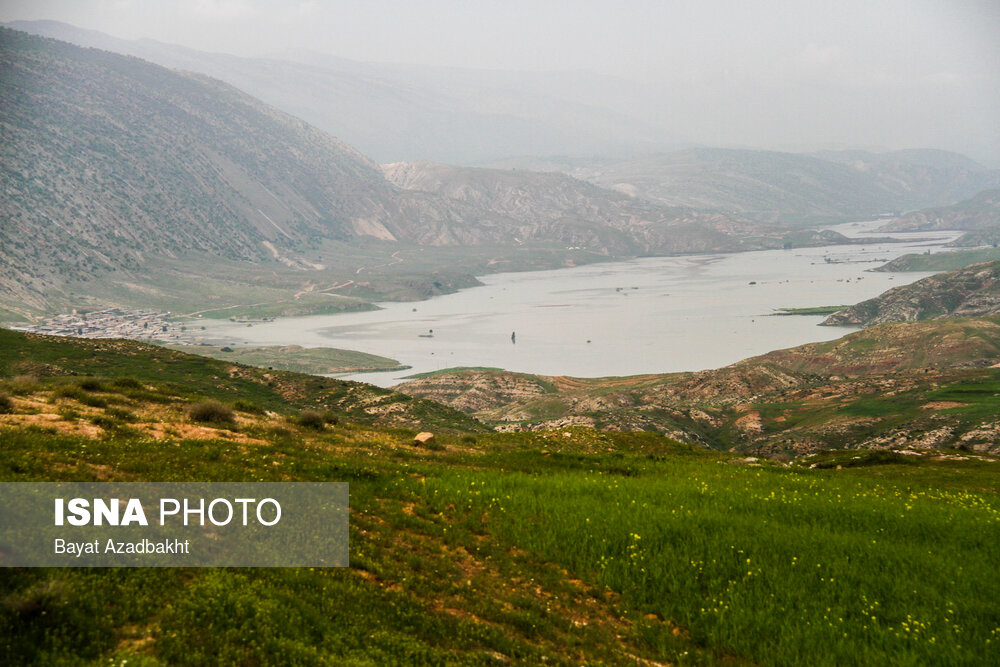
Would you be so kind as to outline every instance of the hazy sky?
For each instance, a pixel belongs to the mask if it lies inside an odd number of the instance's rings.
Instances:
[[[616,75],[659,86],[673,95],[671,103],[680,135],[697,140],[780,148],[816,144],[897,148],[921,146],[951,147],[1000,165],[1000,0],[497,0],[304,0],[0,0],[0,20],[53,19],[127,38],[147,37],[200,49],[255,56],[302,48],[358,60],[521,70],[583,70]]]

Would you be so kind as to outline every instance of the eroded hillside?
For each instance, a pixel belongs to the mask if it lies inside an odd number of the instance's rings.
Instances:
[[[801,453],[828,448],[958,447],[987,452],[1000,452],[1000,429],[995,392],[1000,390],[1000,324],[995,317],[879,325],[831,342],[811,344],[771,353],[713,371],[596,379],[535,376],[488,370],[461,370],[432,374],[397,386],[401,391],[456,407],[502,430],[531,430],[579,425],[617,431],[652,430],[704,446],[763,454]]]

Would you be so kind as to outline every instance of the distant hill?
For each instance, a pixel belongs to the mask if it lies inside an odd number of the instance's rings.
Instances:
[[[887,322],[903,322],[952,317],[970,317],[1000,313],[1000,260],[975,264],[961,269],[938,274],[922,279],[911,284],[894,288],[877,297],[865,301],[830,315],[822,324],[830,326],[867,326]]]
[[[985,166],[964,155],[950,151],[935,149],[905,149],[879,153],[861,150],[833,150],[817,151],[809,154],[826,160],[861,167],[869,165],[906,165],[917,167],[948,170],[952,169],[973,172],[987,171]]]
[[[698,148],[619,160],[552,159],[518,159],[495,162],[492,166],[556,170],[644,199],[671,205],[713,210],[757,221],[790,225],[804,225],[862,219],[897,211],[951,203],[965,199],[983,190],[1000,185],[1000,172],[990,171],[963,156],[942,151],[905,151],[883,154],[857,152],[808,155],[768,151]]]
[[[994,317],[880,324],[837,340],[776,351],[722,368],[697,372],[602,378],[547,377],[496,370],[460,369],[429,374],[396,386],[399,391],[445,404],[475,416],[501,432],[585,426],[614,431],[652,430],[683,441],[756,454],[805,453],[827,447],[872,448],[957,446],[998,453],[996,407],[997,376],[996,365],[1000,360],[1000,322]],[[984,393],[962,392],[960,388],[981,386]]]
[[[627,106],[596,98],[595,89],[616,91],[621,99],[633,99],[645,93],[638,84],[581,73],[542,73],[486,71],[365,63],[300,51],[263,58],[244,58],[218,53],[209,53],[147,39],[128,40],[54,21],[14,21],[8,27],[80,45],[135,56],[169,68],[203,74],[228,83],[347,142],[382,162],[422,159],[466,163],[525,153],[546,154],[574,151],[585,153],[662,150],[667,143],[661,133],[648,127],[627,112]]]
[[[951,271],[979,263],[1000,260],[1000,249],[994,247],[965,250],[947,251],[925,254],[909,254],[903,255],[873,270],[883,272],[930,272]]]
[[[913,211],[887,224],[880,229],[884,231],[968,230],[987,231],[995,235],[1000,225],[1000,189],[989,189],[978,193],[974,196],[949,206],[931,208]],[[971,245],[970,240],[960,240],[955,245]]]
[[[425,162],[385,164],[383,170],[389,181],[406,190],[431,194],[457,204],[495,213],[509,220],[507,232],[520,242],[554,238],[568,245],[597,249],[610,254],[628,253],[649,255],[685,252],[730,251],[851,243],[847,238],[832,232],[795,232],[748,222],[726,214],[701,211],[684,206],[667,206],[603,188],[560,173],[462,167]]]
[[[336,275],[322,275],[323,267],[344,254],[344,244],[392,242],[437,246],[497,245],[516,249],[526,238],[558,247],[585,246],[599,253],[634,253],[644,248],[601,220],[565,211],[560,225],[529,224],[479,204],[398,188],[387,181],[377,165],[346,144],[219,81],[173,71],[133,58],[0,28],[0,58],[6,73],[0,80],[0,119],[5,129],[0,166],[5,224],[0,229],[0,296],[42,309],[71,290],[86,294],[91,287],[72,284],[99,281],[106,288],[111,277],[147,292],[147,299],[179,281],[177,261],[193,259],[196,265],[182,267],[187,290],[204,290],[197,277],[220,267],[235,275],[260,265],[280,289],[311,289],[309,280],[352,286],[361,268],[351,267]],[[736,249],[719,233],[708,241],[674,248]],[[378,250],[370,264],[394,265],[390,250]],[[153,264],[167,262],[154,286],[146,287]],[[257,273],[242,277],[255,285],[270,284]],[[244,303],[263,298],[255,291]]]
[[[167,386],[175,394],[232,402],[255,403],[259,415],[266,410],[317,409],[331,410],[337,417],[357,422],[384,426],[437,428],[463,432],[484,430],[481,426],[458,411],[374,386],[330,378],[246,365],[234,360],[220,360],[133,341],[82,339],[22,333],[0,328],[0,378],[25,377],[33,380],[79,376],[100,376],[106,378],[129,378],[130,387],[140,389],[149,382]]]
[[[81,298],[186,312],[239,307],[274,314],[303,310],[303,295],[318,312],[359,307],[351,298],[419,298],[475,282],[467,273],[486,270],[501,256],[509,267],[540,268],[612,257],[685,252],[713,252],[828,244],[845,240],[835,234],[767,229],[729,215],[642,201],[562,175],[450,167],[425,163],[398,164],[386,171],[346,144],[219,81],[174,71],[134,58],[0,28],[0,58],[9,74],[0,80],[0,119],[7,134],[0,150],[5,224],[0,230],[0,303],[29,305],[37,311],[78,306]],[[397,253],[415,246],[457,249],[454,253],[402,258]]]

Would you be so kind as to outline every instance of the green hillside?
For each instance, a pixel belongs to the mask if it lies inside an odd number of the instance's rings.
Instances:
[[[213,359],[133,341],[61,338],[20,333],[0,328],[0,375],[52,380],[94,377],[115,379],[141,399],[171,398],[209,399],[251,404],[260,409],[286,412],[304,409],[331,410],[337,417],[385,425],[441,428],[468,431],[482,430],[478,424],[455,410],[370,385],[279,370],[273,370]],[[151,382],[158,389],[150,395],[143,387]]]
[[[44,338],[7,333],[0,344],[0,478],[4,481],[84,480],[347,481],[351,486],[351,567],[342,569],[6,569],[0,572],[0,660],[5,664],[231,665],[396,664],[987,664],[1000,638],[1000,613],[991,590],[1000,548],[1000,465],[994,457],[934,450],[916,456],[885,452],[822,453],[787,466],[715,453],[650,433],[603,433],[580,427],[510,434],[476,432],[475,422],[427,417],[421,425],[452,426],[424,448],[411,445],[414,431],[358,421],[380,390],[281,373],[273,387],[257,371],[132,343]],[[225,402],[222,420],[211,421],[193,409],[212,396]],[[315,418],[324,407],[336,411],[339,419]]]

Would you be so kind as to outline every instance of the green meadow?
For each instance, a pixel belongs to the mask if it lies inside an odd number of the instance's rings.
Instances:
[[[103,377],[9,375],[0,381],[0,481],[345,481],[351,484],[350,568],[1,569],[0,574],[0,664],[89,665],[679,664],[704,665],[981,665],[995,663],[999,638],[1000,462],[955,451],[932,451],[922,456],[852,451],[824,453],[783,465],[685,445],[653,433],[605,433],[583,428],[510,434],[471,432],[459,421],[443,423],[427,447],[412,444],[419,423],[407,428],[360,422],[342,404],[319,417],[309,392],[329,390],[282,379],[291,388],[288,401],[241,376],[244,399],[211,388],[220,362],[170,355],[193,379],[184,386],[171,378],[134,380],[151,358],[132,345],[124,357],[104,349]],[[71,366],[75,354],[34,339],[35,353],[52,369]],[[21,368],[25,357],[7,352],[0,361]],[[199,362],[214,375],[199,376]]]

